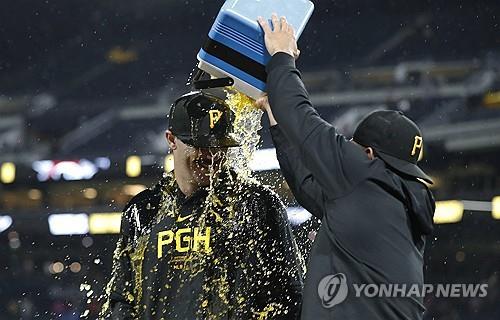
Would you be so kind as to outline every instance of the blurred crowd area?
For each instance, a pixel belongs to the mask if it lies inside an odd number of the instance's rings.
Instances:
[[[115,218],[132,196],[154,183],[169,165],[164,134],[169,106],[177,96],[190,90],[186,83],[196,63],[196,56],[223,1],[110,0],[106,1],[27,0],[0,4],[0,257],[0,320],[23,319],[96,319],[102,303],[100,299],[110,274],[111,260],[117,238],[116,229],[96,230],[78,228],[94,215]],[[417,122],[424,132],[425,150],[421,165],[437,181],[432,190],[438,201],[455,200],[442,208],[444,216],[427,242],[425,273],[427,283],[488,283],[488,296],[483,298],[446,298],[426,297],[426,319],[453,320],[500,319],[500,201],[500,138],[500,4],[497,0],[467,1],[430,0],[407,2],[388,0],[374,2],[369,0],[331,1],[315,1],[316,9],[299,42],[302,54],[298,63],[313,103],[323,118],[349,137],[358,121],[370,111],[381,109],[401,110]],[[307,257],[311,244],[311,234],[319,225],[297,206],[270,153],[273,147],[264,116],[259,158],[254,167],[256,178],[273,188],[291,210],[290,219],[303,255]],[[70,213],[77,223],[61,227],[73,235],[54,235],[62,230],[52,228],[48,218]]]

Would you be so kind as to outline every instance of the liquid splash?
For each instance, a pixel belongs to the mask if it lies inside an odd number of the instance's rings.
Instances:
[[[235,119],[233,129],[233,135],[235,139],[241,143],[240,148],[232,148],[228,153],[228,158],[229,164],[243,179],[252,177],[252,172],[250,167],[250,163],[258,147],[260,140],[259,130],[262,129],[261,120],[263,112],[254,106],[255,101],[242,93],[228,87],[226,90],[228,97],[226,102],[235,115]]]

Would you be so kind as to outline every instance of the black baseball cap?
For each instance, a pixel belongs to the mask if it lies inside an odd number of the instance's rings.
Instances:
[[[215,147],[235,147],[240,145],[231,135],[234,119],[234,114],[226,103],[226,92],[222,89],[207,89],[205,90],[193,91],[182,96],[175,101],[172,106],[169,113],[169,130],[182,141],[187,144],[196,147],[202,148]]]
[[[407,175],[419,178],[431,184],[433,183],[432,179],[420,168],[416,165],[423,150],[423,139],[422,134],[417,125],[400,111],[385,110],[373,112],[363,119],[356,129],[353,138],[354,141],[366,147],[372,147],[378,157],[395,170]]]

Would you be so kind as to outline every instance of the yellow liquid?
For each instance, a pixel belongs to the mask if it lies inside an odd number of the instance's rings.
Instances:
[[[260,140],[260,136],[257,132],[262,129],[261,122],[263,112],[254,106],[255,101],[247,96],[231,88],[227,88],[228,98],[226,102],[235,114],[235,119],[233,129],[234,138],[241,143],[240,148],[232,148],[228,153],[228,158],[229,166],[234,169],[241,178],[250,178],[252,174],[250,167],[250,163],[258,147]]]

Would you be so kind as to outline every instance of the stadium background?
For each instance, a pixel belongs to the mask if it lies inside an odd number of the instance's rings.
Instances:
[[[166,127],[165,115],[174,97],[187,90],[186,81],[196,61],[196,53],[203,42],[222,1],[180,0],[105,1],[19,0],[0,3],[0,319],[77,319],[82,315],[94,320],[101,304],[98,300],[109,275],[119,212],[133,195],[155,182],[169,163],[165,158],[168,151],[162,135]],[[500,24],[500,1],[315,1],[316,10],[299,43],[303,54],[298,63],[318,111],[347,135],[353,132],[353,124],[369,111],[376,109],[400,109],[417,121],[423,130],[426,143],[423,165],[437,181],[432,191],[439,201],[434,234],[427,243],[425,274],[427,283],[489,283],[488,296],[484,298],[426,298],[426,319],[500,319]],[[253,164],[257,177],[277,190],[290,210],[290,218],[305,253],[310,243],[306,235],[317,226],[296,204],[279,172],[273,153],[269,133],[263,129],[262,148]]]

